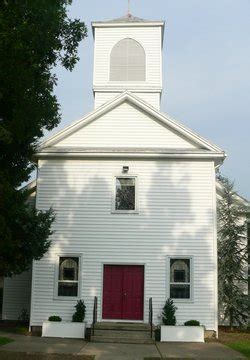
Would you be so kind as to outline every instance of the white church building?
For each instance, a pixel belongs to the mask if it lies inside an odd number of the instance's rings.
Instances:
[[[43,142],[35,156],[38,168],[37,182],[30,185],[31,198],[38,210],[46,210],[52,207],[56,213],[50,249],[40,261],[34,261],[30,272],[5,280],[3,307],[3,319],[16,319],[24,307],[30,311],[30,327],[39,327],[51,315],[61,316],[63,320],[71,320],[77,300],[82,298],[86,305],[86,322],[92,323],[94,298],[97,297],[97,321],[149,323],[149,299],[152,298],[153,324],[160,324],[162,309],[167,298],[171,297],[177,307],[176,318],[179,325],[190,319],[196,319],[209,330],[218,332],[217,271],[216,186],[215,171],[225,160],[225,151],[173,119],[161,111],[162,77],[162,51],[164,32],[164,21],[145,20],[128,15],[115,20],[92,22],[94,38],[94,68],[93,87],[95,106],[93,111]]]

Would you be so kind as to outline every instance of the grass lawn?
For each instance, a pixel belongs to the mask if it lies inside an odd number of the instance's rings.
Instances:
[[[250,331],[248,330],[244,331],[236,330],[232,331],[223,329],[219,329],[219,341],[224,344],[233,349],[240,352],[247,357],[250,358]]]
[[[94,360],[94,356],[83,355],[77,356],[72,355],[54,354],[29,354],[14,352],[0,351],[0,359],[9,360]]]
[[[4,337],[0,337],[0,346],[7,344],[13,341],[14,340]]]

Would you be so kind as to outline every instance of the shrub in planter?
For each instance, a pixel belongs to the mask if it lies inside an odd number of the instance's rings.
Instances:
[[[52,315],[54,316],[50,316],[48,319],[49,321],[60,322],[62,321],[62,318],[60,316]]]
[[[72,317],[72,322],[83,322],[83,321],[85,317],[86,307],[83,300],[79,300],[75,306],[76,310]]]
[[[162,319],[164,325],[176,325],[176,320],[175,313],[177,309],[177,308],[174,304],[172,299],[167,299],[167,300],[164,307],[163,306]]]
[[[200,322],[196,320],[190,320],[188,321],[187,321],[183,324],[186,326],[200,326]]]

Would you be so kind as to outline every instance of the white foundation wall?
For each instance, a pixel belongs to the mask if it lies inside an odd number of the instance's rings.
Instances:
[[[57,283],[55,276],[58,256],[69,255],[81,256],[81,261],[79,297],[84,299],[87,308],[86,319],[91,324],[94,296],[98,296],[98,320],[102,320],[102,278],[103,264],[143,264],[145,269],[144,322],[148,322],[148,299],[153,297],[154,323],[158,323],[161,312],[169,291],[169,278],[167,263],[167,256],[192,256],[193,261],[192,284],[193,299],[175,303],[178,308],[176,315],[178,324],[194,318],[208,329],[217,330],[217,303],[215,213],[215,192],[214,165],[212,161],[132,160],[45,160],[39,160],[39,177],[37,187],[37,209],[45,210],[52,206],[57,214],[53,227],[55,231],[52,237],[52,244],[48,253],[42,260],[34,262],[33,270],[32,289],[31,326],[39,326],[51,315],[59,315],[65,320],[71,320],[76,300],[59,299],[54,296]],[[123,165],[129,166],[129,174],[138,176],[138,214],[112,214],[112,198],[115,176],[121,175]]]
[[[31,281],[32,271],[31,270],[21,273],[23,274],[12,276],[12,277],[4,278],[3,303],[2,314],[2,320],[17,320],[21,314],[22,310],[25,309],[30,313],[31,293]]]

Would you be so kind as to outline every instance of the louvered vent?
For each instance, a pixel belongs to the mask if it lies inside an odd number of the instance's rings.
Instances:
[[[111,53],[110,64],[110,81],[145,81],[145,52],[142,46],[136,41],[130,38],[126,38],[118,42],[113,48]]]

